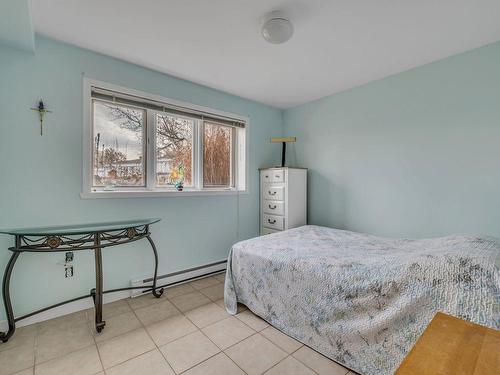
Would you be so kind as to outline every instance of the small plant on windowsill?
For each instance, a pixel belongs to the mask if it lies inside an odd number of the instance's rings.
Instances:
[[[171,171],[170,176],[171,183],[173,184],[178,191],[183,191],[184,185],[184,178],[185,174],[184,167],[185,166],[181,165]]]

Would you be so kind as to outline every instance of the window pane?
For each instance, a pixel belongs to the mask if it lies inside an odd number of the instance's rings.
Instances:
[[[93,157],[93,185],[106,187],[121,186],[145,186],[144,149],[144,123],[146,115],[144,110],[137,108],[125,106],[94,100],[93,105],[93,134],[94,138]]]
[[[223,186],[232,186],[232,175],[231,171],[232,167],[232,138],[233,128],[215,123],[205,122],[204,124],[203,177],[203,185],[208,187]]]
[[[194,120],[167,114],[158,114],[156,117],[156,181],[158,186],[173,186],[178,183],[182,182],[184,186],[192,186],[192,166],[193,134]]]

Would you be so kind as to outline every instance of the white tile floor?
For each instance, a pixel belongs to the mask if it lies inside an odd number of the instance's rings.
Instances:
[[[345,375],[349,371],[277,330],[246,309],[235,316],[228,315],[223,306],[223,273],[167,289],[162,298],[157,299],[150,295],[111,303],[104,306],[105,329],[99,334],[95,332],[93,325],[93,310],[79,312],[30,326],[19,328],[8,343],[0,345],[0,375],[167,375],[237,375],[241,374],[294,375],[320,374],[331,375]]]

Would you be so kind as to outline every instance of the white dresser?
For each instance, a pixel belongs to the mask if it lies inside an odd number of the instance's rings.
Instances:
[[[260,169],[260,231],[261,235],[268,234],[300,226],[305,225],[307,221],[307,169],[302,168],[280,167],[275,168]]]

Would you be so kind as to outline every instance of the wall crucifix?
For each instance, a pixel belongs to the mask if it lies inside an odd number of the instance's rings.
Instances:
[[[37,107],[34,107],[30,109],[36,111],[39,113],[40,130],[40,134],[42,137],[43,133],[43,123],[44,115],[47,113],[52,113],[52,111],[46,109],[44,104],[42,100],[40,100]]]

